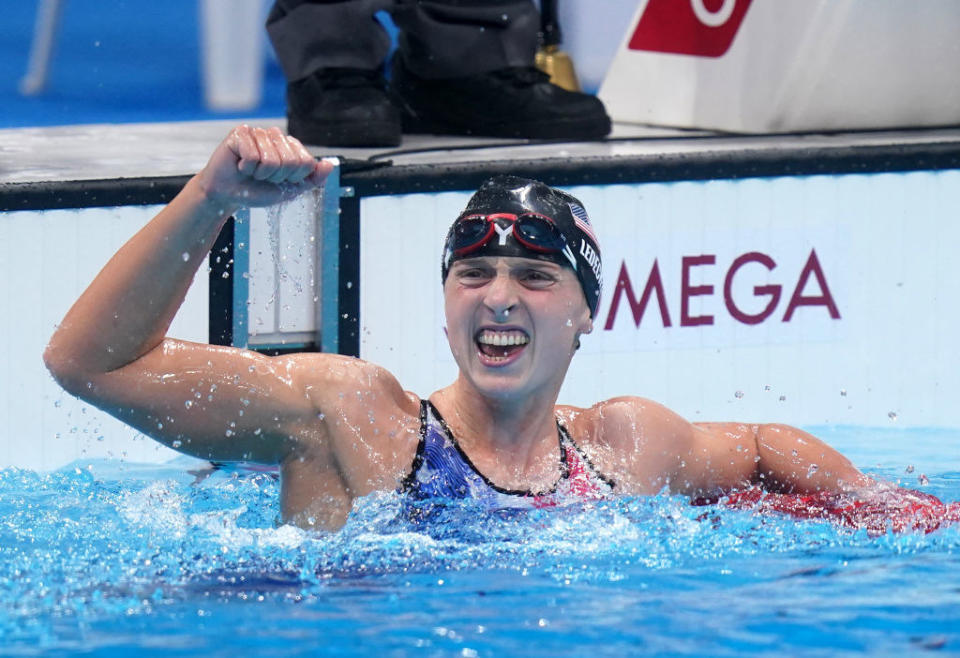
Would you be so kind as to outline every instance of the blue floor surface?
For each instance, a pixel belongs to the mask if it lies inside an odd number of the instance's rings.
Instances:
[[[40,96],[24,97],[17,88],[25,73],[39,0],[13,0],[5,3],[0,29],[0,128],[98,123],[121,123],[183,121],[240,117],[283,117],[285,80],[272,54],[265,54],[266,61],[262,103],[252,110],[234,113],[211,112],[203,105],[199,33],[199,2],[188,0],[161,2],[142,0],[65,0],[47,88]]]

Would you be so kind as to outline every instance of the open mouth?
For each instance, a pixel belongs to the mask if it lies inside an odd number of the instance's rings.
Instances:
[[[497,330],[485,329],[478,332],[476,339],[479,353],[489,361],[494,362],[504,362],[521,352],[530,341],[529,337],[524,331],[515,329],[507,330]]]

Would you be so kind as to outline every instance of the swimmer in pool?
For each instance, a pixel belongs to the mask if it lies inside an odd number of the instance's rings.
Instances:
[[[628,396],[602,401],[587,409],[556,404],[560,388],[582,337],[592,331],[600,287],[600,249],[584,209],[575,198],[538,182],[502,176],[483,184],[448,232],[441,266],[449,345],[459,369],[455,381],[422,400],[380,366],[350,357],[313,353],[268,357],[248,350],[173,340],[164,336],[225,220],[242,206],[267,206],[321,184],[331,165],[315,160],[298,141],[279,131],[241,126],[231,132],[205,166],[157,216],[118,251],[67,314],[45,350],[45,363],[62,387],[180,452],[218,462],[244,461],[280,467],[282,519],[304,527],[335,529],[344,524],[354,499],[376,491],[404,491],[415,498],[472,496],[500,505],[542,505],[614,495],[644,495],[667,491],[705,500],[746,490],[813,496],[863,497],[877,485],[837,452],[805,431],[777,424],[690,423],[657,402]]]

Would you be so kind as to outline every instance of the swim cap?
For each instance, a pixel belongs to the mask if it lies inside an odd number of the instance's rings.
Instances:
[[[550,261],[573,269],[579,281],[592,317],[597,315],[602,285],[602,274],[599,244],[587,214],[580,201],[571,195],[535,180],[506,175],[499,175],[487,180],[471,198],[464,210],[451,227],[446,237],[441,269],[442,281],[446,281],[451,264],[462,258],[476,256],[516,256]],[[558,230],[562,238],[562,248],[536,249],[509,229],[509,223],[496,219],[499,239],[489,239],[470,249],[468,254],[458,254],[455,248],[455,229],[463,218],[478,215],[491,215],[496,213],[508,213],[519,216],[528,213],[547,217]]]

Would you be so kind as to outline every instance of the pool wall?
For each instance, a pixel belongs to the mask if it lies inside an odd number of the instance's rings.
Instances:
[[[605,288],[594,330],[575,359],[560,401],[584,405],[615,395],[634,394],[652,398],[695,420],[782,421],[801,425],[850,424],[877,427],[960,427],[958,349],[954,338],[960,282],[953,265],[960,204],[960,130],[857,135],[758,138],[704,135],[615,140],[600,144],[487,146],[489,153],[438,150],[392,154],[393,166],[344,165],[336,195],[308,204],[242,214],[224,232],[171,329],[176,337],[284,351],[324,347],[374,360],[394,372],[405,387],[422,395],[450,382],[456,372],[444,340],[439,265],[442,236],[470,194],[489,174],[507,171],[538,178],[568,189],[583,200],[601,239]],[[0,302],[4,311],[0,399],[0,465],[49,470],[82,458],[110,457],[161,463],[174,455],[61,391],[42,367],[42,350],[59,319],[112,253],[182,185],[186,178],[111,179],[0,183]],[[312,245],[290,257],[289,244]]]
[[[0,212],[0,302],[5,320],[0,326],[0,371],[4,380],[0,392],[0,427],[4,427],[0,445],[0,467],[15,466],[34,469],[53,469],[80,457],[112,457],[140,461],[166,461],[177,453],[137,434],[124,424],[65,393],[48,374],[42,364],[42,353],[50,336],[71,305],[116,250],[157,212],[161,205],[142,205]],[[208,273],[200,272],[196,278],[171,328],[171,335],[182,339],[207,341],[208,331]]]
[[[959,426],[960,408],[953,402],[960,386],[955,333],[960,286],[952,254],[960,236],[960,171],[781,177],[567,187],[587,207],[601,241],[604,269],[603,294],[593,333],[583,339],[560,400],[586,407],[600,399],[629,394],[653,398],[692,419],[881,426]],[[457,371],[446,343],[438,263],[446,228],[467,201],[467,192],[368,197],[361,202],[361,356],[385,366],[413,391],[429,391],[452,381]]]

